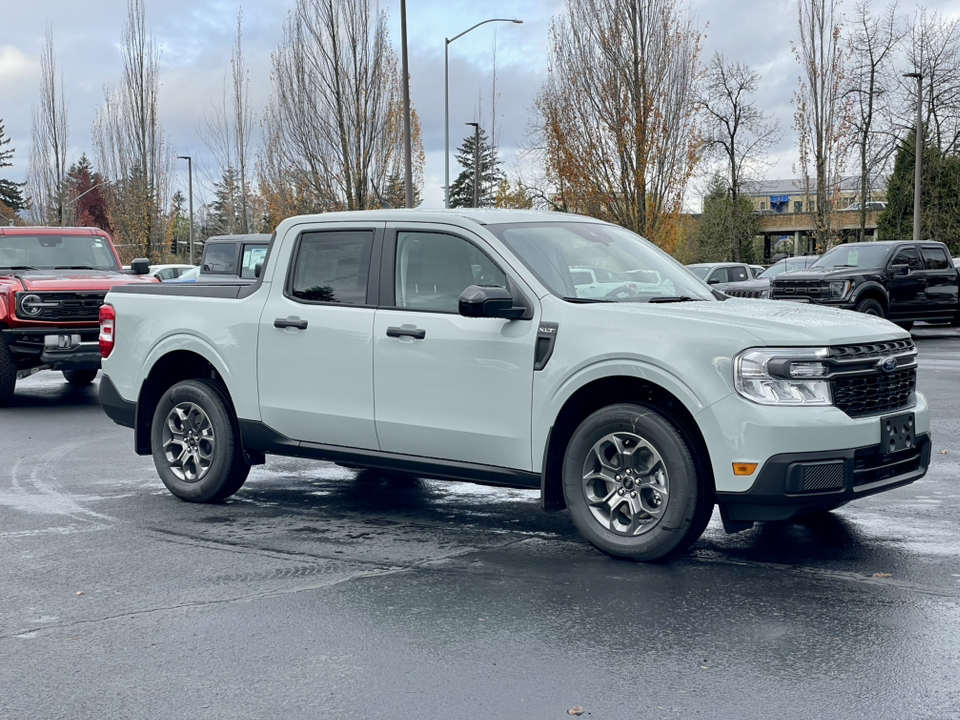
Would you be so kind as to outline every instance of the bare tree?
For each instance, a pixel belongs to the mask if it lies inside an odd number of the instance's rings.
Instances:
[[[824,250],[832,243],[834,214],[833,199],[839,189],[849,144],[848,99],[844,92],[845,75],[844,71],[845,55],[839,20],[839,0],[798,0],[798,19],[799,43],[792,48],[801,67],[798,90],[794,94],[794,125],[798,133],[799,157],[806,208],[812,218],[817,247]]]
[[[893,132],[890,114],[896,107],[892,100],[897,84],[894,65],[895,54],[904,35],[898,20],[896,3],[890,4],[882,16],[872,15],[870,4],[865,0],[859,0],[856,9],[855,27],[849,44],[851,60],[846,92],[852,101],[850,121],[854,151],[859,162],[858,193],[860,200],[858,239],[862,241],[866,236],[867,204],[879,180],[885,175],[897,146],[897,134]]]
[[[108,182],[106,196],[109,219],[122,250],[156,259],[162,256],[167,220],[164,211],[167,206],[171,156],[158,116],[159,50],[152,36],[146,30],[144,0],[128,0],[127,20],[123,33],[122,57],[124,68],[120,85],[116,89],[105,88],[105,98],[94,119],[93,138],[97,163]]]
[[[735,260],[740,262],[744,244],[752,239],[753,230],[752,213],[747,217],[742,217],[741,192],[743,184],[764,162],[765,152],[781,139],[779,124],[761,111],[751,99],[758,89],[759,75],[742,63],[728,63],[721,53],[716,53],[709,64],[704,91],[700,104],[704,112],[705,140],[707,149],[719,155],[726,164],[726,175],[732,202],[732,241]]]
[[[377,196],[386,196],[389,180],[402,168],[403,142],[401,80],[396,56],[389,42],[386,13],[379,11],[373,0],[298,0],[284,26],[283,39],[272,57],[273,96],[264,120],[265,143],[260,167],[261,185],[272,213],[283,207],[282,197],[292,202],[291,210],[305,203],[314,211],[378,207]],[[422,147],[417,143],[413,157],[420,160],[415,187],[422,184]]]
[[[549,73],[537,97],[532,124],[548,182],[552,185],[553,206],[601,216],[641,233],[669,250],[676,243],[675,221],[682,206],[682,195],[702,149],[696,116],[696,84],[699,78],[700,37],[688,12],[679,10],[674,0],[566,0],[564,13],[553,21],[550,33]]]
[[[228,180],[237,184],[229,196],[236,199],[238,207],[227,208],[226,216],[232,220],[226,227],[218,228],[218,232],[231,233],[237,232],[246,233],[254,231],[253,204],[250,188],[250,160],[255,118],[249,102],[249,75],[242,49],[242,9],[237,16],[237,31],[229,68],[224,77],[223,95],[219,103],[213,106],[212,117],[205,116],[205,127],[198,128],[199,135],[214,157],[217,167],[213,181],[221,183]]]
[[[39,104],[33,107],[32,144],[29,159],[27,185],[30,202],[30,220],[41,225],[63,225],[65,221],[67,171],[68,123],[62,72],[58,82],[55,50],[52,26],[48,24],[46,30],[46,39],[41,55],[41,79]]]
[[[924,122],[928,140],[934,143],[942,155],[960,152],[960,19],[946,20],[936,12],[928,14],[924,8],[916,13],[913,25],[909,32],[909,62],[913,70],[922,74],[924,90]],[[915,118],[916,94],[916,83],[911,79],[903,81],[903,117]],[[914,122],[907,122],[905,130],[913,129]]]

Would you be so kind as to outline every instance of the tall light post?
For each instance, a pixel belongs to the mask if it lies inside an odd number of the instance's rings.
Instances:
[[[905,73],[904,77],[917,78],[917,115],[915,137],[916,144],[915,161],[915,178],[913,218],[913,241],[920,241],[921,197],[922,159],[923,137],[922,114],[922,73]]]
[[[404,147],[405,187],[405,208],[413,208],[412,154],[412,147],[409,90],[409,81],[406,20],[406,5],[405,0],[401,0],[401,62],[403,109]]]
[[[466,125],[474,127],[475,134],[474,157],[474,170],[473,195],[473,208],[479,207],[479,200],[480,196],[479,192],[480,180],[480,150],[479,146],[480,142],[479,123],[475,122],[467,122]]]
[[[184,159],[188,161],[188,176],[189,216],[189,264],[194,265],[194,239],[193,216],[192,178],[192,156],[178,156],[178,159]]]
[[[518,24],[523,24],[522,20],[516,19],[496,18],[492,18],[478,23],[464,31],[453,37],[445,39],[445,184],[444,188],[445,192],[445,208],[449,208],[449,190],[450,186],[449,167],[449,158],[450,154],[449,139],[449,45],[454,41],[482,25],[493,22],[508,22]]]

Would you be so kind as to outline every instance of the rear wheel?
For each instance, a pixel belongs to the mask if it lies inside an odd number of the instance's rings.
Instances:
[[[4,407],[8,405],[12,399],[14,392],[16,381],[16,364],[8,345],[4,339],[0,336],[0,407]]]
[[[914,325],[914,321],[896,321],[895,324],[905,330],[910,331]]]
[[[222,389],[210,380],[194,379],[177,383],[162,396],[154,415],[151,430],[152,455],[159,475],[170,492],[182,500],[193,502],[216,502],[231,496],[243,486],[250,469],[242,450],[236,420]]]
[[[864,314],[882,317],[886,317],[882,306],[877,300],[870,298],[864,298],[857,303],[855,310]]]
[[[599,410],[586,418],[573,435],[566,449],[563,465],[563,489],[566,502],[577,529],[597,548],[612,555],[644,561],[659,560],[686,548],[698,539],[709,521],[713,506],[713,496],[706,478],[699,477],[689,444],[673,423],[652,407],[636,404],[615,404]]]
[[[64,370],[63,375],[67,382],[72,385],[84,385],[92,383],[96,377],[98,371],[95,369],[83,369],[79,370]]]

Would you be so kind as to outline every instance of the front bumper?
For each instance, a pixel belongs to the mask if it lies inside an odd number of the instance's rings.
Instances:
[[[875,446],[881,442],[881,418],[911,412],[915,415],[915,437],[930,433],[930,414],[926,399],[921,392],[916,392],[914,405],[883,414],[852,418],[836,407],[795,407],[765,406],[750,402],[733,393],[701,411],[696,418],[710,454],[716,489],[720,493],[745,493],[751,489],[767,462],[776,456],[803,453],[838,452]],[[759,472],[749,476],[738,476],[733,473],[733,463],[757,463]]]
[[[45,327],[5,328],[3,334],[16,360],[19,367],[27,368],[39,366],[55,370],[76,370],[99,369],[101,365],[98,337],[99,328],[67,328],[53,329]]]
[[[745,493],[716,493],[725,527],[757,521],[783,520],[814,511],[834,508],[856,499],[910,484],[925,474],[931,460],[931,441],[928,433],[917,437],[913,447],[889,454],[880,445],[822,452],[790,453],[773,456],[766,461],[753,486]]]

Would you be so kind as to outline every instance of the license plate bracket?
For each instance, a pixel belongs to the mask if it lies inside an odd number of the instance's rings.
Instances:
[[[881,418],[881,452],[889,454],[913,448],[915,444],[915,414],[912,412]]]

